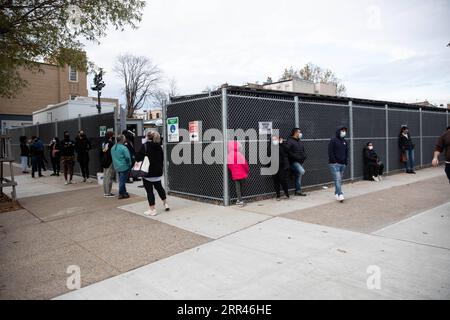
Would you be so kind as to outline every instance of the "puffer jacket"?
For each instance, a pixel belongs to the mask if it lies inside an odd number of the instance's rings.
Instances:
[[[231,172],[232,180],[235,181],[242,180],[247,178],[249,173],[249,166],[244,156],[241,152],[241,144],[237,141],[230,141],[228,144],[228,155],[227,160],[228,168]]]

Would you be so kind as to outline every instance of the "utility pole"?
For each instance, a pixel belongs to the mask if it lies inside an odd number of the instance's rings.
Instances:
[[[103,70],[101,67],[99,73],[95,73],[94,82],[94,86],[90,87],[93,91],[97,91],[98,95],[97,96],[98,100],[97,105],[98,112],[100,115],[101,111],[101,91],[105,86],[105,84],[102,78],[103,76]]]

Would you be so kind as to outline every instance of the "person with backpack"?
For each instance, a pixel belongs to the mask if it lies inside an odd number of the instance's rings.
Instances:
[[[155,206],[155,196],[153,190],[154,187],[163,203],[165,211],[169,211],[170,208],[167,202],[167,198],[166,193],[162,185],[162,181],[164,162],[164,155],[160,136],[158,132],[149,132],[147,135],[147,142],[142,145],[139,151],[136,155],[136,162],[142,162],[146,156],[150,161],[148,173],[143,179],[144,188],[145,188],[150,209],[143,213],[146,215],[155,216],[157,213]]]
[[[74,171],[75,157],[75,142],[70,139],[70,135],[68,131],[64,131],[64,139],[60,142],[60,146],[59,150],[60,150],[61,161],[63,168],[64,172],[65,184],[66,185],[72,184],[73,175]]]
[[[114,134],[112,131],[108,131],[105,136],[105,139],[101,146],[101,154],[100,159],[101,165],[103,169],[103,182],[104,198],[112,198],[116,196],[112,192],[113,181],[115,174],[114,166],[112,161],[111,150],[115,143],[114,140]]]
[[[126,189],[126,184],[131,168],[132,160],[128,148],[123,144],[126,142],[126,138],[124,135],[120,135],[117,139],[116,143],[111,149],[111,156],[115,171],[118,173],[119,179],[119,194],[118,199],[125,199],[130,197]]]
[[[230,141],[228,144],[228,151],[227,164],[228,168],[231,173],[231,177],[235,184],[237,198],[236,205],[241,206],[241,207],[245,205],[242,197],[243,185],[244,181],[248,178],[249,172],[249,166],[244,156],[241,151],[241,144],[237,141]]]
[[[84,182],[88,181],[89,177],[89,150],[90,152],[92,146],[91,145],[90,141],[87,137],[83,130],[80,130],[78,136],[76,137],[75,144],[75,148],[77,155],[77,160],[80,166],[81,173],[83,178],[83,182]]]

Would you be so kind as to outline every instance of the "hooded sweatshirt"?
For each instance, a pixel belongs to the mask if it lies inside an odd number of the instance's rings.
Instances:
[[[232,176],[232,180],[234,181],[246,179],[248,176],[249,170],[249,166],[244,156],[240,151],[241,145],[238,141],[230,141],[228,144],[228,156],[227,158],[228,168],[230,171]]]
[[[345,138],[341,138],[340,133],[342,129],[347,128],[344,126],[339,126],[336,131],[335,137],[331,138],[328,148],[329,162],[331,165],[336,163],[346,165],[348,164],[348,145]]]

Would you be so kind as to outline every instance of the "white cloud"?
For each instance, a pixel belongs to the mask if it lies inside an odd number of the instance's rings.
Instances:
[[[389,1],[385,0],[309,1],[281,0],[277,1],[199,0],[155,0],[148,3],[139,29],[122,32],[111,30],[100,46],[88,44],[87,51],[90,58],[107,71],[105,96],[120,96],[120,83],[111,71],[116,55],[127,52],[151,57],[165,72],[168,77],[174,77],[182,94],[198,93],[208,85],[225,83],[236,84],[264,80],[269,76],[277,78],[286,66],[300,67],[308,61],[333,70],[343,79],[351,96],[407,101],[418,99],[446,99],[450,101],[449,66],[450,49],[444,46],[449,42],[448,33],[450,29],[450,2],[446,0],[423,1],[413,0]]]

